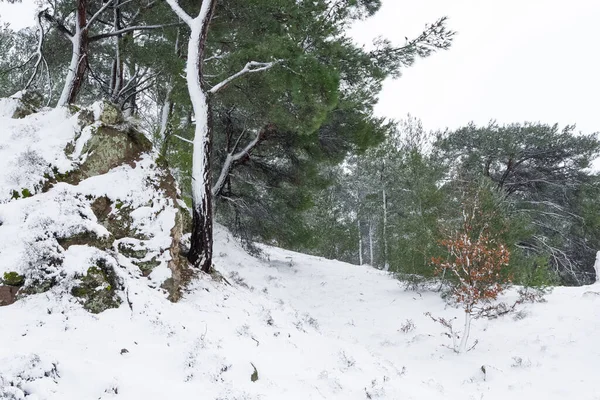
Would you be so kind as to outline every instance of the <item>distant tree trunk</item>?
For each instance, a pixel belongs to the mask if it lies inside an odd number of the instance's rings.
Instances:
[[[383,160],[381,173],[382,195],[383,222],[382,232],[383,234],[384,250],[383,258],[384,264],[384,270],[387,271],[389,270],[388,252],[387,223],[387,196],[385,186],[385,160]]]
[[[383,202],[383,229],[384,251],[384,270],[387,271],[389,270],[388,251],[387,227],[387,202],[386,191],[384,188],[382,192]]]
[[[374,257],[373,238],[374,233],[373,230],[373,223],[372,219],[370,220],[369,221],[369,241],[370,261],[370,265],[374,267]]]
[[[87,12],[87,0],[77,0],[77,6],[75,22],[75,32],[70,39],[72,43],[72,56],[64,87],[58,102],[56,106],[62,106],[74,103],[83,83],[87,69],[88,63],[87,57],[88,53],[88,47],[89,43],[88,38],[87,20],[86,16]]]
[[[362,239],[361,228],[360,219],[358,218],[357,217],[358,235],[358,245],[359,251],[358,249],[359,257],[359,265],[363,265],[363,248]]]

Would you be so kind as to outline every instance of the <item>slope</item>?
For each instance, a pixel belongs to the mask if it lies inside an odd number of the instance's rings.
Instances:
[[[178,303],[172,303],[163,285],[172,275],[168,266],[172,256],[171,235],[176,219],[176,206],[153,181],[157,175],[150,152],[135,161],[74,183],[56,182],[51,188],[39,183],[49,178],[39,168],[51,168],[46,172],[67,174],[94,154],[82,152],[91,138],[78,125],[78,117],[63,110],[48,110],[13,120],[14,102],[0,102],[0,161],[0,275],[13,270],[31,280],[42,271],[35,250],[51,248],[60,260],[49,269],[56,284],[21,297],[14,303],[0,308],[0,399],[72,400],[101,399],[262,399],[496,399],[567,398],[600,399],[596,383],[600,346],[595,338],[600,329],[600,286],[555,289],[546,302],[524,305],[519,312],[493,320],[475,320],[471,337],[480,341],[474,349],[461,357],[449,350],[443,328],[423,314],[427,312],[447,318],[460,318],[462,312],[445,304],[438,292],[405,291],[404,284],[383,272],[366,266],[356,266],[265,246],[258,257],[249,255],[223,227],[216,227],[215,266],[222,276],[199,275],[189,284]],[[114,238],[111,245],[100,249],[87,243],[57,241],[57,237],[85,231],[104,238],[111,235],[90,207],[100,197],[117,204],[109,215],[129,206],[132,223],[140,239],[130,237]],[[105,282],[92,288],[95,293],[110,292],[118,302],[96,315],[73,292],[99,257],[107,261],[116,275],[116,288]],[[19,157],[28,152],[35,154],[31,168],[23,168]],[[158,264],[146,274],[141,266],[151,258]],[[63,154],[69,143],[74,143],[74,157]],[[144,250],[144,256],[136,259],[126,255]],[[127,254],[121,253],[123,244],[131,245]]]

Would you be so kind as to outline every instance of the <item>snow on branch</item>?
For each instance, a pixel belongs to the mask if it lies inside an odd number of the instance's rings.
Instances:
[[[44,57],[43,52],[43,46],[45,35],[44,29],[42,23],[42,17],[43,17],[42,13],[38,13],[38,18],[39,34],[38,43],[35,54],[38,58],[34,66],[34,70],[24,88],[25,91],[30,87],[37,75],[42,61],[47,68],[47,63]]]
[[[218,179],[211,191],[213,196],[216,196],[221,190],[231,170],[232,166],[234,162],[238,161],[250,153],[250,152],[262,139],[264,134],[264,130],[257,131],[256,137],[243,148],[243,149],[236,153],[234,153],[236,150],[240,140],[244,133],[239,137],[235,145],[232,150],[227,156],[225,160]]]
[[[177,0],[165,0],[181,20],[185,22],[190,28],[193,24],[193,20],[194,20],[179,4]]]
[[[175,134],[171,135],[185,142],[193,145],[194,143],[194,142],[188,139],[187,139]]]
[[[225,87],[230,83],[236,79],[247,74],[252,73],[259,72],[267,70],[271,68],[277,64],[282,62],[284,60],[278,60],[266,63],[262,62],[251,61],[246,64],[243,69],[232,75],[216,85],[208,91],[210,94],[214,94],[221,90]]]

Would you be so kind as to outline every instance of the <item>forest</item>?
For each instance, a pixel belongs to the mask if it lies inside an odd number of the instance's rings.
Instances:
[[[472,240],[486,235],[494,246],[505,245],[511,256],[501,274],[512,282],[526,286],[581,285],[595,282],[594,259],[600,246],[599,177],[589,167],[600,151],[598,135],[578,132],[575,126],[530,122],[470,124],[456,130],[426,131],[419,119],[409,115],[401,121],[377,117],[373,111],[384,80],[399,77],[420,58],[434,57],[436,52],[451,51],[455,33],[444,16],[433,22],[399,48],[386,38],[378,38],[371,47],[359,46],[347,34],[347,28],[356,21],[370,18],[381,6],[381,0],[323,0],[304,2],[285,0],[206,0],[199,2],[168,0],[58,0],[39,3],[37,26],[15,31],[7,24],[0,28],[0,98],[24,92],[37,107],[78,107],[102,100],[113,104],[152,140],[160,164],[170,168],[194,217],[188,260],[197,270],[211,271],[214,221],[228,227],[252,252],[260,242],[311,254],[390,271],[413,286],[438,278],[436,259],[452,257],[444,243],[467,229]]]

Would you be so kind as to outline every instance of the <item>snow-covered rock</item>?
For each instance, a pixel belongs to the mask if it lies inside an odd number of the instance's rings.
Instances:
[[[17,298],[50,290],[60,294],[70,294],[79,299],[86,309],[96,312],[121,304],[124,300],[126,276],[141,276],[148,280],[148,284],[173,299],[179,298],[187,265],[179,254],[179,241],[185,232],[181,214],[185,212],[180,206],[175,183],[169,172],[155,165],[151,142],[132,126],[122,124],[117,126],[94,120],[92,111],[79,110],[72,116],[65,108],[32,114],[21,119],[0,118],[0,123],[8,128],[0,132],[0,161],[5,167],[0,169],[0,280],[3,303],[14,302],[14,288],[18,287]],[[24,278],[18,286],[6,280],[10,274]]]

